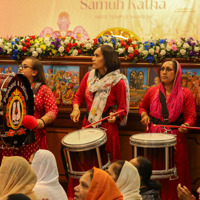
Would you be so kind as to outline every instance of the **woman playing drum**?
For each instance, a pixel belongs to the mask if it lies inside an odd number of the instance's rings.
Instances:
[[[33,91],[35,90],[36,91],[34,103],[34,115],[37,120],[37,126],[34,130],[35,141],[30,142],[29,144],[25,144],[20,147],[15,148],[13,147],[3,146],[0,150],[1,160],[3,156],[11,156],[16,155],[21,156],[28,160],[29,160],[30,156],[36,151],[41,148],[43,149],[47,149],[48,148],[47,144],[46,133],[45,125],[50,124],[56,118],[58,113],[58,109],[52,92],[51,93],[51,89],[46,86],[46,80],[44,72],[42,63],[40,61],[33,57],[27,57],[22,63],[22,64],[19,69],[19,73],[23,73],[25,77],[30,81],[31,87]],[[38,88],[37,91],[35,86],[37,85]]]
[[[140,105],[139,109],[139,113],[141,116],[141,122],[144,124],[150,123],[148,132],[155,133],[161,133],[167,132],[167,133],[176,135],[177,141],[175,156],[175,161],[178,175],[178,179],[174,180],[162,180],[161,199],[175,200],[178,199],[176,189],[179,182],[181,185],[185,185],[191,190],[191,184],[189,164],[188,158],[187,137],[188,129],[184,128],[186,126],[193,126],[196,120],[196,116],[195,103],[193,95],[190,90],[186,88],[182,88],[181,83],[181,65],[175,60],[171,59],[164,62],[161,66],[159,73],[160,78],[161,82],[158,86],[150,88],[145,95]],[[182,126],[178,129],[162,128],[164,127],[154,126],[153,124],[179,125]]]
[[[73,101],[73,110],[70,116],[73,121],[76,122],[79,120],[80,114],[80,107],[84,100],[86,101],[88,111],[83,121],[83,127],[89,124],[97,121],[109,115],[111,116],[107,121],[96,124],[99,126],[106,129],[107,137],[106,151],[111,154],[111,160],[120,159],[120,147],[118,131],[118,123],[119,121],[121,126],[126,124],[127,116],[129,109],[129,101],[130,97],[128,83],[127,78],[119,72],[120,65],[120,61],[117,54],[113,48],[107,45],[103,45],[97,48],[92,59],[93,63],[93,69],[85,75],[82,81]],[[124,111],[117,116],[112,116],[113,112],[114,106],[117,106],[117,111],[124,109]]]

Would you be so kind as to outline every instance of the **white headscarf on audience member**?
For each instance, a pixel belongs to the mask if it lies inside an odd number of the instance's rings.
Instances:
[[[49,150],[39,149],[35,154],[33,158],[32,163],[31,165],[35,172],[37,176],[37,182],[33,190],[34,190],[38,200],[40,199],[47,198],[50,200],[67,200],[67,196],[64,190],[60,184],[59,181],[59,177],[56,160],[52,152],[48,151]]]
[[[6,200],[7,198],[10,194],[19,193],[25,194],[27,196],[32,200],[36,200],[36,197],[33,191],[33,189],[36,183],[37,179],[36,175],[34,171],[31,167],[27,160],[22,157],[16,156],[12,156],[10,157],[4,156],[2,160],[2,161],[0,169],[0,200]]]
[[[126,200],[142,200],[142,198],[140,194],[139,193],[140,183],[140,179],[138,171],[130,162],[126,161],[125,162],[122,168],[119,176],[116,182],[117,185],[119,189],[123,196],[123,199]]]

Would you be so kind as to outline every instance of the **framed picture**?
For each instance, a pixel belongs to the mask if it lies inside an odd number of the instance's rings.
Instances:
[[[138,109],[139,107],[139,105],[145,94],[148,88],[148,68],[127,68],[127,78],[129,82],[130,90],[130,108]]]
[[[49,81],[50,81],[48,86],[50,87],[55,97],[57,105],[71,105],[75,94],[79,86],[80,79],[79,81],[80,73],[80,67],[78,66],[54,66],[52,70],[50,66],[48,69],[48,71]]]
[[[16,65],[8,64],[10,65],[3,64],[1,65],[0,66],[0,74],[14,74],[18,72],[19,66],[19,65],[14,64]]]
[[[182,71],[182,77],[181,81],[182,87],[186,87],[187,88],[192,92],[195,99],[196,109],[198,111],[200,111],[200,69],[194,68],[195,69],[190,68],[186,69],[187,68],[183,68]]]

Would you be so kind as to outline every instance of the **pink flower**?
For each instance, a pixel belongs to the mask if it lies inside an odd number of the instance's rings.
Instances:
[[[172,43],[171,48],[173,51],[177,51],[178,50],[176,45],[174,43],[173,45]]]

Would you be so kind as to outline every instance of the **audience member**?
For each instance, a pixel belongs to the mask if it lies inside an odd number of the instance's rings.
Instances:
[[[46,199],[53,200],[67,200],[67,196],[64,190],[60,184],[59,181],[59,174],[58,172],[56,160],[52,152],[48,151],[49,150],[40,149],[33,154],[30,159],[31,165],[35,172],[37,176],[37,182],[33,190],[34,190],[36,196],[38,200]]]
[[[178,184],[177,188],[177,192],[179,200],[196,200],[196,197],[193,195],[191,193],[187,187],[185,186],[182,187],[181,184]],[[198,199],[200,199],[200,190],[199,192],[200,187],[199,189],[198,187],[197,192],[199,195]]]
[[[142,198],[140,194],[139,193],[140,182],[140,178],[137,170],[132,164],[127,161],[120,160],[112,163],[108,169],[108,174],[112,177],[119,189],[123,196],[123,199],[126,200],[142,200]]]
[[[151,179],[152,171],[152,166],[151,162],[147,159],[143,157],[139,157],[135,158],[130,161],[138,170],[140,176],[141,182],[140,189],[140,193],[142,197],[143,200],[160,200],[160,198],[159,193],[161,189],[161,185],[160,182]]]
[[[79,181],[79,185],[74,188],[74,196],[75,196],[74,200],[123,200],[123,198],[120,192],[112,178],[103,170],[102,170],[95,167],[93,169],[88,171],[81,177]]]
[[[32,200],[27,196],[23,194],[19,193],[17,194],[12,194],[8,196],[7,200]]]
[[[33,189],[37,181],[37,177],[34,171],[31,167],[29,163],[22,157],[16,156],[12,156],[10,157],[4,156],[2,160],[2,163],[0,169],[0,181],[1,179],[0,188],[0,199],[3,200],[7,200],[8,196],[12,194],[21,193],[26,195],[27,196],[32,200],[36,200],[36,197],[33,191]]]

